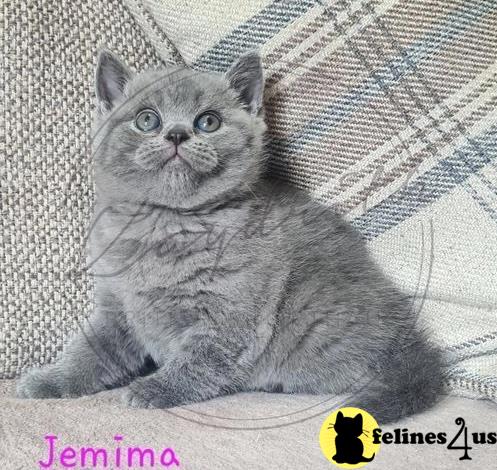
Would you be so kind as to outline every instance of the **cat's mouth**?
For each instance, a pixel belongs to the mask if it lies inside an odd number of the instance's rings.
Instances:
[[[176,148],[172,151],[167,153],[167,154],[162,164],[162,167],[165,167],[170,164],[180,164],[184,163],[185,164],[189,167],[191,168],[191,165],[185,155],[181,152],[179,148]]]
[[[164,164],[166,164],[171,161],[176,159],[180,159],[184,158],[184,156],[181,152],[179,148],[176,146],[166,152],[165,158],[164,160]]]

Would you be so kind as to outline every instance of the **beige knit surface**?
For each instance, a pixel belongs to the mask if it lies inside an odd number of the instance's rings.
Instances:
[[[131,65],[137,67],[156,66],[163,63],[121,1],[79,0],[48,1],[44,0],[8,0],[2,2],[1,49],[1,132],[0,167],[1,189],[0,250],[0,377],[13,377],[25,366],[52,360],[68,335],[91,310],[91,280],[84,270],[84,237],[93,201],[89,143],[89,128],[93,103],[93,77],[98,47],[104,44],[116,51]]]

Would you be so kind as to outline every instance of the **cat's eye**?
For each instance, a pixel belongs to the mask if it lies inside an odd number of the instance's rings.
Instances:
[[[216,113],[212,112],[206,112],[199,115],[195,121],[195,126],[198,130],[209,133],[215,131],[219,129],[221,125],[221,119]]]
[[[150,132],[156,129],[161,125],[161,121],[159,115],[154,111],[150,109],[144,109],[138,113],[135,120],[135,124],[138,129],[143,132]]]

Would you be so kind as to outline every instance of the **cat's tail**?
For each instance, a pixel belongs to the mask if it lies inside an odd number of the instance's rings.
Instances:
[[[367,458],[363,456],[362,455],[361,462],[370,462],[374,459],[375,455],[374,452],[371,457]]]
[[[385,354],[381,356],[374,366],[374,372],[371,378],[355,395],[351,400],[351,404],[370,413],[380,425],[399,420],[404,417],[424,411],[433,406],[443,392],[443,362],[440,350],[428,341],[425,334],[418,330],[412,330],[404,340],[401,338],[389,347]]]

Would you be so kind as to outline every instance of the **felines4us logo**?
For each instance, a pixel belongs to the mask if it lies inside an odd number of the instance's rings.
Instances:
[[[351,407],[344,407],[335,411],[324,420],[320,431],[319,438],[321,449],[326,459],[340,468],[359,468],[374,460],[377,455],[381,445],[446,445],[449,450],[459,450],[462,454],[458,460],[471,460],[468,451],[472,449],[470,444],[497,444],[497,432],[486,433],[474,432],[468,437],[468,429],[463,418],[459,417],[455,419],[455,424],[459,427],[451,437],[445,432],[412,432],[406,428],[398,428],[384,433],[372,415],[362,409]]]

